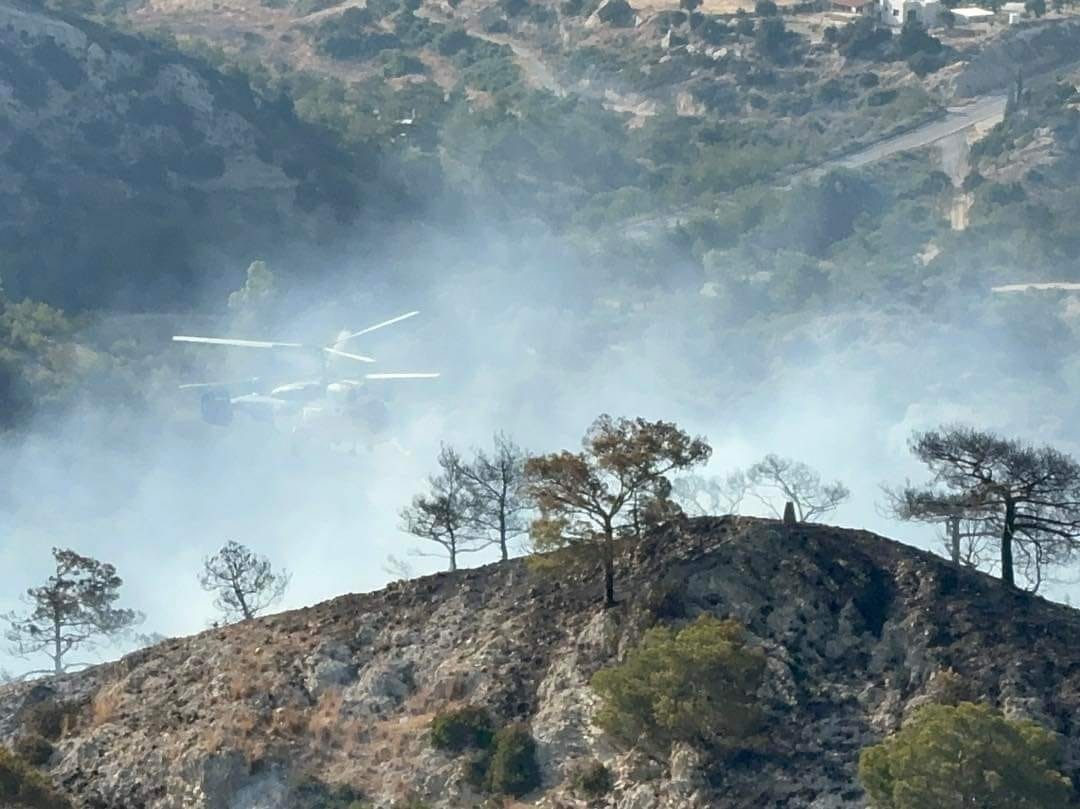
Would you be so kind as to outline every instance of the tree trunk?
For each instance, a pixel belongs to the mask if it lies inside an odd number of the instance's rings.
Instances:
[[[506,515],[505,506],[500,507],[499,522],[499,537],[501,556],[502,561],[508,561],[507,534]]]
[[[1001,544],[1001,574],[1002,580],[1007,587],[1014,588],[1015,584],[1013,558],[1013,541],[1016,512],[1015,504],[1011,498],[1007,498],[1005,504],[1006,509]]]
[[[614,590],[614,542],[613,531],[610,525],[605,527],[603,562],[604,566],[605,588],[605,607],[612,607],[616,605]]]
[[[250,620],[253,616],[247,604],[242,591],[239,586],[236,580],[233,580],[233,586],[234,594],[243,616],[244,620]]]
[[[54,653],[53,657],[54,663],[54,670],[55,674],[59,675],[64,673],[63,661],[63,653],[61,632],[61,628],[59,620],[54,620]]]
[[[456,572],[457,568],[456,559],[456,538],[451,532],[449,540],[446,546],[449,553],[449,572]]]
[[[951,560],[954,565],[959,566],[961,562],[961,517],[954,516],[949,519],[948,527],[950,538],[950,543]]]

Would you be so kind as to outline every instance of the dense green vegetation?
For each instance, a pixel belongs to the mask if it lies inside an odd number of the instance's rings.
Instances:
[[[27,301],[16,303],[6,300],[0,290],[0,430],[12,427],[28,416],[32,409],[41,408],[64,401],[79,380],[79,359],[69,341],[75,325],[63,313],[44,304]]]
[[[502,728],[495,734],[488,772],[487,785],[492,792],[499,795],[522,796],[539,787],[541,782],[539,766],[536,759],[536,746],[526,725],[519,723],[513,723]]]
[[[69,16],[70,23],[97,48],[122,60],[124,71],[107,74],[82,51],[58,44],[52,36],[19,36],[13,29],[0,34],[4,78],[14,89],[14,102],[0,118],[0,159],[8,181],[0,192],[0,263],[5,287],[17,300],[27,296],[75,311],[107,306],[157,309],[191,300],[206,277],[205,247],[227,252],[261,235],[270,242],[305,237],[283,210],[331,223],[353,223],[361,211],[393,219],[407,203],[400,185],[380,173],[376,147],[343,149],[332,134],[299,121],[288,98],[258,96],[240,72],[215,70],[202,61],[181,55],[168,41],[153,42]],[[259,194],[241,193],[252,179]],[[86,114],[69,115],[74,106]]]
[[[471,706],[466,706],[461,708],[437,714],[432,721],[431,730],[431,741],[434,748],[454,752],[460,752],[469,748],[488,749],[493,741],[495,732],[490,716],[484,709]]]
[[[573,778],[573,787],[576,794],[588,800],[596,800],[608,794],[614,786],[613,776],[609,768],[599,761],[593,761],[581,765],[575,772]]]
[[[540,774],[536,756],[536,746],[525,724],[512,723],[496,729],[487,711],[473,706],[466,706],[437,714],[431,723],[431,742],[434,747],[456,756],[464,756],[467,775],[471,783],[477,788],[498,795],[521,796],[540,786]]]
[[[735,751],[751,745],[764,720],[757,695],[765,670],[765,654],[748,645],[743,628],[733,621],[704,616],[680,630],[654,626],[621,664],[597,672],[591,684],[602,700],[596,723],[623,744],[642,746],[665,754],[673,742],[682,741],[719,751]]]
[[[562,84],[607,82],[660,101],[659,109],[638,119],[572,90],[562,97],[530,85],[508,46],[484,40],[453,24],[417,14],[412,4],[389,1],[368,9],[353,8],[304,28],[315,47],[332,60],[364,65],[369,77],[347,82],[312,72],[298,73],[242,53],[225,53],[187,42],[222,65],[240,63],[266,98],[291,97],[301,118],[327,126],[355,148],[375,147],[404,172],[407,187],[461,193],[486,208],[538,215],[553,225],[593,227],[688,204],[708,208],[734,189],[775,178],[793,164],[812,163],[854,140],[880,135],[933,113],[937,104],[914,84],[877,89],[854,75],[826,79],[808,65],[807,43],[774,14],[744,32],[724,20],[681,11],[664,13],[651,22],[661,34],[666,27],[678,41],[706,47],[752,44],[753,57],[711,59],[697,51],[656,49],[630,33],[617,47],[584,44],[562,50],[545,46],[544,57]],[[487,30],[510,31],[526,20],[544,30],[556,21],[527,3],[504,3],[483,12]],[[677,116],[668,108],[674,87],[682,88],[703,110],[696,116]],[[879,56],[887,61],[904,58],[929,47],[924,33]],[[428,76],[432,58],[451,70],[457,85],[447,94]],[[385,76],[408,76],[417,80],[387,85]],[[565,7],[560,13],[572,17],[589,11]]]
[[[1052,733],[1032,721],[1008,720],[988,706],[966,703],[955,706],[933,705],[922,708],[901,730],[880,744],[863,750],[858,773],[875,809],[920,809],[927,806],[942,807],[980,806],[989,809],[1054,809],[1068,805],[1072,785],[1059,771],[1061,760],[1060,742]]]

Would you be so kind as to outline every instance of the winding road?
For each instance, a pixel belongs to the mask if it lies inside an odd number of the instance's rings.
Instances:
[[[902,152],[923,148],[975,126],[989,126],[1003,119],[1007,96],[1002,93],[977,98],[966,104],[947,108],[945,115],[921,125],[905,133],[884,139],[852,153],[832,159],[790,175],[784,186],[789,188],[800,181],[817,178],[836,168],[859,168],[882,160]],[[620,224],[622,236],[635,240],[648,239],[677,227],[691,215],[702,211],[687,207],[661,215],[652,215]]]
[[[981,97],[966,105],[949,108],[945,116],[925,124],[905,133],[883,140],[857,152],[825,164],[824,168],[840,167],[849,168],[858,168],[902,152],[922,148],[974,126],[989,126],[1003,119],[1007,98],[1005,94]]]

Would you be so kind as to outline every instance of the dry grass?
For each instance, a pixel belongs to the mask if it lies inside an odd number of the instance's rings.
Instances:
[[[101,688],[95,695],[92,701],[90,714],[92,727],[98,727],[110,723],[120,715],[120,707],[124,701],[124,691],[121,683],[117,682]]]
[[[260,689],[260,680],[252,676],[252,672],[241,672],[237,671],[232,673],[229,678],[226,689],[227,694],[230,699],[234,701],[238,701],[248,699],[255,695]]]

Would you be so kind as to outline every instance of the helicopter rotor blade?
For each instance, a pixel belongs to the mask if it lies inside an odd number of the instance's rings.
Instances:
[[[213,382],[205,382],[180,384],[177,389],[184,390],[192,390],[222,388],[229,388],[243,386],[249,386],[253,387],[259,385],[263,380],[257,377],[248,379]]]
[[[172,337],[172,341],[206,344],[237,346],[241,347],[270,349],[275,348],[303,348],[304,344],[296,343],[269,341],[262,341],[227,338],[205,337],[197,336],[177,335]]]
[[[359,331],[347,334],[341,338],[341,342],[366,334],[413,317],[419,314],[419,310],[415,310],[368,327]]]
[[[373,373],[365,375],[365,379],[376,380],[424,379],[432,379],[440,377],[440,373],[426,373],[422,372],[418,373],[411,372],[407,373]]]
[[[331,347],[322,347],[322,351],[329,354],[368,363],[375,362],[374,358],[368,356],[355,354],[347,352]]]

